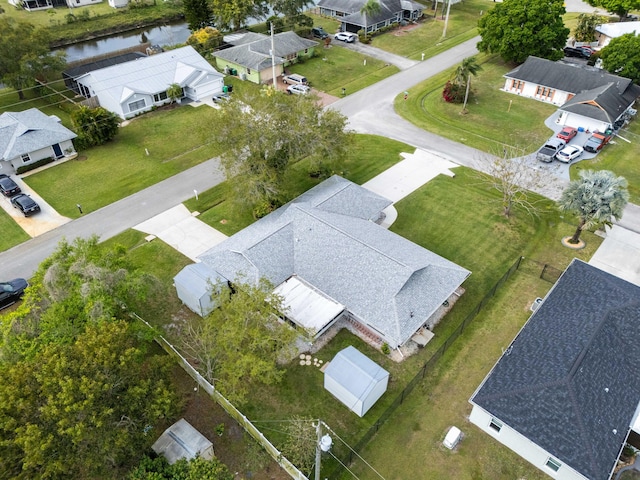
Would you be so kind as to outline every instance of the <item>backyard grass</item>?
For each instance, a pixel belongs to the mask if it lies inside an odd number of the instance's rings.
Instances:
[[[452,5],[448,22],[446,37],[442,38],[444,27],[444,21],[442,7],[447,2],[440,2],[438,11],[425,10],[425,18],[414,28],[396,30],[372,37],[372,46],[415,60],[421,60],[423,52],[426,59],[434,56],[477,35],[477,22],[480,16],[496,4],[490,0],[466,0]]]
[[[369,180],[399,161],[401,152],[411,152],[415,149],[399,142],[379,136],[354,134],[348,153],[340,164],[336,166],[335,173],[340,175],[356,183],[361,184]],[[199,219],[227,235],[232,235],[254,221],[250,207],[241,208],[227,200],[230,186],[229,182],[223,182],[215,187],[198,195],[198,199],[193,198],[184,203],[190,210],[201,212]],[[294,198],[318,183],[319,179],[311,178],[308,174],[305,161],[302,161],[293,166],[285,182],[285,198],[290,199]]]
[[[37,94],[39,90],[34,87],[28,88],[23,91],[25,96],[25,100],[20,100],[16,91],[11,88],[4,88],[0,89],[0,113],[12,111],[23,111],[32,108],[37,108],[47,115],[56,115],[67,128],[71,128],[70,113],[74,106],[68,101],[68,97],[74,94],[67,90],[62,80],[55,80],[49,84],[52,88],[44,90],[44,95]]]
[[[62,215],[74,218],[80,216],[75,205],[81,204],[86,214],[152,185],[214,156],[219,153],[218,146],[212,138],[211,124],[215,121],[217,111],[205,105],[197,108],[186,106],[159,110],[136,118],[128,125],[120,129],[114,140],[102,146],[81,152],[78,158],[24,178],[25,182],[45,198]]]
[[[331,45],[327,49],[319,45],[316,49],[318,56],[286,68],[292,72],[307,76],[313,87],[332,95],[339,96],[342,92],[342,88],[346,89],[347,94],[353,93],[392,75],[400,71],[397,67],[339,46]]]
[[[409,89],[408,101],[403,100],[400,96],[396,99],[395,108],[399,114],[419,127],[455,141],[468,145],[487,152],[502,152],[503,147],[507,146],[523,149],[527,152],[532,152],[550,135],[550,131],[544,124],[544,120],[556,110],[555,106],[500,91],[504,84],[503,75],[510,71],[511,67],[503,62],[496,56],[487,56],[480,54],[478,59],[483,69],[476,77],[472,77],[471,87],[473,92],[468,102],[466,114],[462,114],[462,105],[447,103],[442,97],[442,90],[446,82],[452,78],[455,69],[449,69]]]
[[[614,138],[613,142],[606,146],[594,159],[581,161],[571,166],[570,173],[572,179],[577,179],[580,171],[585,169],[600,170],[610,170],[617,174],[626,178],[629,184],[630,203],[640,204],[640,170],[638,167],[638,156],[640,140],[640,121],[636,116],[626,128],[620,130],[619,136],[623,138]],[[621,139],[625,138],[629,143]]]

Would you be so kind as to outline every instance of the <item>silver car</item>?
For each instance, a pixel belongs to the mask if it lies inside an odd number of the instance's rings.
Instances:
[[[304,85],[289,85],[286,90],[288,94],[301,94],[305,95],[309,93],[311,89],[308,86]]]

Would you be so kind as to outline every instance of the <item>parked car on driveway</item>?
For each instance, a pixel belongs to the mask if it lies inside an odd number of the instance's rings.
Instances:
[[[289,85],[286,90],[288,94],[301,94],[305,95],[309,93],[311,89],[308,86],[304,85]]]
[[[218,103],[222,103],[222,102],[230,100],[230,96],[229,93],[224,92],[220,92],[222,93],[214,94],[212,98],[213,102]]]
[[[308,85],[308,80],[304,76],[297,74],[291,74],[287,75],[283,75],[283,82],[284,84],[303,85]]]
[[[583,49],[579,48],[569,47],[565,47],[563,50],[565,57],[571,57],[584,58],[588,59],[591,55],[591,53]]]
[[[0,308],[4,308],[14,303],[21,298],[28,284],[26,280],[22,278],[17,278],[6,282],[0,282]]]
[[[17,194],[21,192],[21,190],[17,184],[6,174],[0,174],[0,190],[4,196],[9,197]]]
[[[29,196],[23,193],[21,193],[12,197],[10,200],[13,206],[21,211],[26,217],[36,213],[40,212],[40,208],[38,204]]]
[[[347,32],[340,32],[336,34],[335,33],[334,39],[337,40],[342,41],[346,43],[354,43],[357,38],[358,38],[356,34],[355,33]]]
[[[612,138],[612,131],[608,131],[603,133],[598,132],[594,132],[584,145],[584,150],[588,152],[595,153],[599,152]]]
[[[563,139],[555,137],[550,138],[536,154],[536,159],[543,162],[548,163],[552,162],[554,158],[559,151],[565,147],[566,143]]]
[[[573,138],[577,135],[578,132],[576,128],[572,127],[564,127],[556,136],[561,139],[567,142],[567,143]]]
[[[329,36],[327,32],[321,27],[313,27],[311,31],[313,37],[319,38],[323,40]]]
[[[573,145],[568,145],[556,154],[556,160],[566,163],[571,163],[575,159],[581,156],[583,152],[583,148],[579,146]]]

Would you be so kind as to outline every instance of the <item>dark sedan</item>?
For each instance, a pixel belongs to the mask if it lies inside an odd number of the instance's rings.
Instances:
[[[17,278],[7,282],[0,282],[0,308],[4,308],[14,303],[21,298],[28,284],[26,280],[21,278]]]
[[[21,190],[17,184],[6,174],[0,174],[0,190],[4,196],[9,197],[17,194],[21,192]]]
[[[10,200],[13,206],[21,211],[25,216],[29,216],[36,213],[40,212],[40,208],[38,204],[29,196],[25,194],[21,193],[12,197]]]

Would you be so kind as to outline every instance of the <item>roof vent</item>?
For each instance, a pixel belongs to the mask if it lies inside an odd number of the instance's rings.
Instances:
[[[609,392],[609,388],[608,387],[604,387],[606,388],[604,389],[607,394]]]
[[[612,431],[615,436],[617,433],[617,429],[613,429]]]

